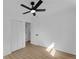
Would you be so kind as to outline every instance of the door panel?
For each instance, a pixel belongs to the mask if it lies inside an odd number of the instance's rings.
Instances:
[[[22,48],[25,47],[25,23],[18,21],[12,21],[11,26],[12,31],[12,35],[10,36],[12,36],[11,43],[11,50],[14,51]]]

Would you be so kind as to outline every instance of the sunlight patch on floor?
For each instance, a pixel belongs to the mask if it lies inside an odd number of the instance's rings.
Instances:
[[[52,43],[51,45],[47,47],[46,51],[50,53],[50,55],[54,56],[56,52],[55,47],[54,49],[55,43]]]
[[[56,51],[53,47],[53,50],[49,53],[53,56],[55,56]]]

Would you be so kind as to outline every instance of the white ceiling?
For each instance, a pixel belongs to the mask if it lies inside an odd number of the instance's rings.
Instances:
[[[75,0],[43,0],[43,4],[38,8],[45,8],[46,10],[46,12],[44,12],[40,13],[42,12],[38,13],[40,15],[41,13],[41,17],[43,15],[52,15],[50,14],[55,15],[59,15],[61,12],[62,14],[67,12],[64,11],[68,11],[70,14],[71,10],[72,12],[75,11],[75,7],[76,9],[75,5],[75,3],[76,5]],[[22,15],[23,11],[24,12],[28,10],[20,6],[20,4],[24,4],[30,7],[31,7],[30,3],[31,1],[35,1],[37,3],[38,0],[4,0],[4,11],[5,15],[12,17],[24,17],[24,19],[27,15],[28,18],[33,15],[30,14],[26,15]]]

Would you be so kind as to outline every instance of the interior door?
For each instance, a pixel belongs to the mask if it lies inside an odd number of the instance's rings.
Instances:
[[[31,37],[30,28],[30,23],[27,23],[26,21],[25,26],[25,34],[26,38],[25,38],[27,43],[27,41],[30,41],[30,35]]]
[[[12,35],[10,36],[12,36],[11,43],[11,47],[12,53],[14,51],[22,48],[25,47],[25,23],[20,21],[12,21],[11,26],[12,31]]]

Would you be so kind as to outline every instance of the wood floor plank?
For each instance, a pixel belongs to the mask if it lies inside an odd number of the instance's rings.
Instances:
[[[53,57],[50,53],[45,50],[47,49],[43,47],[30,44],[29,43],[26,47],[16,51],[9,55],[4,57],[4,59],[76,59],[75,55],[70,54],[59,51],[56,51],[55,57],[54,55]]]

